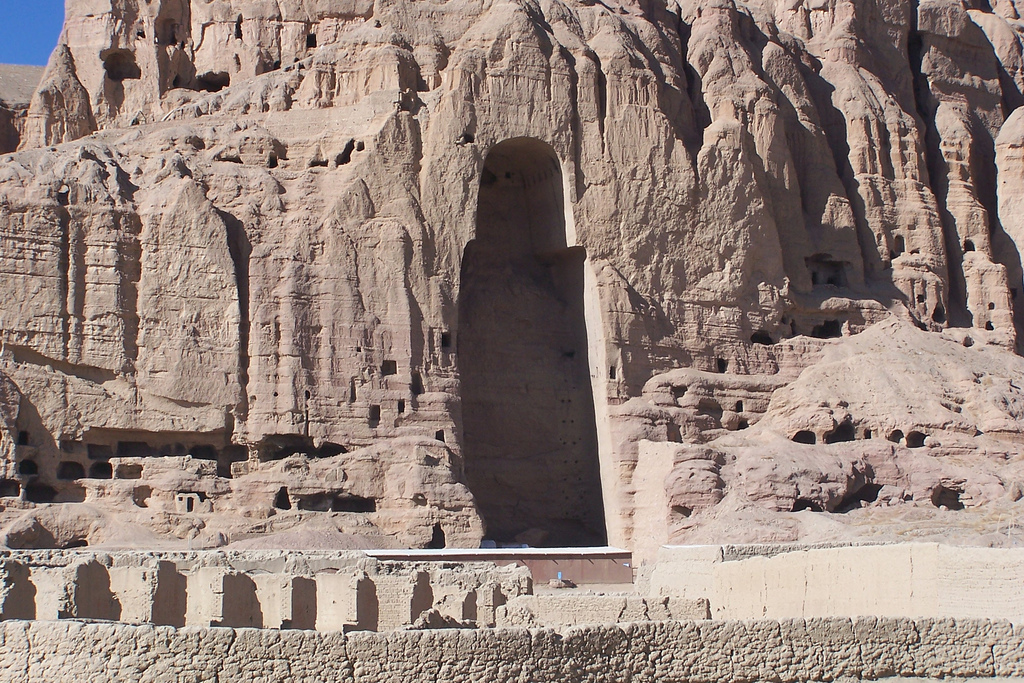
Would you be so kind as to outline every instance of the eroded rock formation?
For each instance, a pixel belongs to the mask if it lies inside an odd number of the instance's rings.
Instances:
[[[32,96],[38,85],[43,73],[42,67],[11,65],[0,65],[0,153],[14,152],[18,147],[24,132],[27,112]]]
[[[1013,1],[906,0],[824,1],[389,3],[130,0],[108,4],[69,2],[65,32],[29,108],[19,153],[0,159],[0,331],[5,403],[5,517],[18,538],[45,537],[48,502],[81,501],[143,533],[216,545],[275,529],[325,524],[353,543],[475,546],[482,538],[539,545],[602,543],[638,548],[673,540],[780,540],[857,535],[862,521],[896,534],[908,510],[931,519],[961,507],[964,534],[992,532],[991,511],[1020,499],[1024,306],[1020,253],[1024,82],[1020,17]],[[115,542],[101,534],[69,542]]]

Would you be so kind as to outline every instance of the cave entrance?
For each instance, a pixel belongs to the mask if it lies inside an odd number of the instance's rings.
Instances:
[[[606,535],[601,489],[595,409],[590,373],[584,306],[585,250],[568,246],[561,169],[554,149],[537,139],[517,138],[502,142],[489,151],[481,177],[475,238],[466,247],[462,265],[456,345],[461,381],[465,473],[487,527],[487,538],[500,543],[523,542],[535,547],[605,545]]]

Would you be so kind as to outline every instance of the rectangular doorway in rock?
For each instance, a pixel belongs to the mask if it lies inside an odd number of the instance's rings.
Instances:
[[[604,545],[606,537],[600,478],[594,401],[590,375],[583,295],[586,254],[581,247],[567,247],[561,171],[556,154],[546,143],[521,137],[497,144],[489,153],[482,172],[475,239],[466,246],[461,273],[457,354],[460,375],[466,477],[486,524],[486,538],[502,543],[521,542],[535,547]]]

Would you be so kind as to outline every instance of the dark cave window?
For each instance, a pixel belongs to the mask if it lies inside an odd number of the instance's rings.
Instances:
[[[444,549],[446,546],[446,541],[445,534],[442,527],[439,523],[436,523],[433,528],[432,537],[427,547],[429,549]]]
[[[124,50],[115,50],[102,57],[106,76],[112,81],[121,82],[125,80],[141,78],[141,71],[136,62],[135,57],[130,51]]]
[[[679,505],[671,507],[671,511],[673,516],[681,518],[689,518],[693,512],[692,508],[686,506]]]
[[[864,507],[864,503],[873,503],[877,501],[882,486],[874,483],[866,483],[858,489],[850,493],[841,500],[836,506],[834,511],[838,513],[844,513]]]
[[[816,444],[816,436],[814,432],[807,430],[800,430],[792,438],[793,442],[810,445]]]
[[[113,470],[112,465],[108,462],[95,462],[90,466],[89,473],[89,478],[94,479],[112,479],[113,475]]]
[[[356,496],[336,496],[332,502],[331,511],[336,512],[370,513],[375,512],[377,508],[375,499]]]
[[[932,502],[935,507],[945,507],[950,510],[963,510],[965,507],[960,497],[963,492],[957,489],[944,486],[939,486],[933,491],[931,496]]]
[[[340,166],[348,164],[351,160],[352,154],[355,148],[355,141],[350,139],[346,144],[341,153],[336,157],[336,165]]]
[[[842,336],[842,323],[838,320],[826,320],[820,325],[814,326],[810,336],[821,339],[838,338]]]
[[[189,451],[189,455],[195,459],[206,460],[217,460],[218,456],[217,449],[212,446],[206,445],[195,445]]]
[[[71,461],[64,461],[59,464],[57,471],[57,477],[59,480],[70,481],[85,478],[85,472],[84,467],[79,463]]]
[[[90,460],[104,460],[113,456],[114,452],[111,446],[102,444],[87,444],[87,455]]]
[[[916,431],[911,431],[906,436],[906,445],[910,448],[920,448],[924,446],[926,436],[922,432]]]
[[[38,503],[53,503],[57,496],[57,491],[53,488],[49,486],[41,484],[31,484],[25,488],[25,497],[29,502]]]
[[[845,421],[838,425],[835,429],[824,436],[824,442],[828,444],[854,441],[856,437],[854,425],[850,421]]]
[[[201,75],[197,76],[197,89],[203,91],[214,93],[218,92],[230,85],[230,75],[226,72],[208,72]]]
[[[810,273],[812,284],[816,286],[825,285],[840,287],[845,287],[847,283],[845,268],[846,263],[833,259],[829,254],[817,254],[804,260]]]
[[[137,480],[142,478],[143,472],[143,466],[136,464],[119,464],[116,469],[115,475],[117,479],[132,480]]]

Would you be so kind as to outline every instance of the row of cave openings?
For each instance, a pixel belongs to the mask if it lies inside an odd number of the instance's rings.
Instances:
[[[287,486],[282,486],[275,496],[273,505],[276,510],[287,511],[295,510],[311,512],[337,512],[363,514],[377,512],[377,499],[358,496],[353,494],[325,493],[306,493],[299,495],[289,493]],[[432,530],[432,536],[426,547],[430,549],[442,549],[446,547],[446,537],[441,523],[434,523]],[[425,499],[420,496],[415,500],[419,504],[427,504]]]
[[[107,79],[116,83],[121,83],[126,80],[136,80],[141,78],[142,74],[133,51],[128,49],[113,49],[104,51],[100,55]],[[218,92],[230,85],[230,75],[226,70],[207,72],[190,77],[180,73],[175,75],[171,83],[171,88],[183,88],[208,92]],[[157,47],[177,48],[183,51],[187,49],[188,41],[179,33],[180,25],[173,20],[164,18],[156,20],[154,42]],[[306,34],[304,42],[306,51],[317,49],[318,45],[317,33],[311,31]],[[280,59],[257,67],[257,74],[279,70],[282,65]],[[243,41],[243,16],[238,16],[234,25],[234,39],[239,42]],[[135,39],[140,40],[147,40],[145,27],[137,27],[135,31]],[[236,71],[241,69],[241,63],[236,53],[234,60]]]
[[[869,428],[864,428],[859,435],[857,429],[851,420],[845,420],[823,435],[821,443],[830,444],[854,441],[860,439],[868,440],[875,437],[875,433]],[[927,435],[921,431],[911,430],[905,434],[902,430],[897,429],[890,432],[886,437],[888,441],[897,444],[901,444],[913,449],[924,447]],[[818,443],[818,435],[812,430],[799,430],[791,438],[792,442],[808,445],[814,445]]]
[[[831,510],[825,510],[819,502],[802,498],[795,499],[792,509],[793,512],[809,511],[814,512],[828,512],[840,514],[844,514],[876,502],[883,486],[874,482],[868,482],[850,493],[842,499]],[[930,501],[933,506],[937,508],[955,511],[964,510],[965,506],[961,498],[964,492],[963,487],[954,485],[940,485],[931,490]]]
[[[58,463],[54,474],[57,481],[72,483],[85,479],[98,480],[142,480],[144,466],[137,462],[119,462],[116,467],[108,460],[112,457],[151,458],[188,455],[193,458],[218,462],[218,475],[230,477],[230,463],[247,459],[247,449],[236,445],[221,449],[208,445],[195,445],[188,447],[180,443],[157,447],[142,441],[120,441],[113,446],[102,444],[86,444],[90,462],[86,464],[73,460],[63,460]],[[45,478],[34,458],[20,458],[15,469],[19,479],[0,479],[0,497],[21,498],[34,503],[72,503],[85,501],[86,492],[83,486],[59,484],[60,490],[40,481]],[[307,493],[289,495],[287,487],[281,487],[272,504],[277,509],[316,512],[337,512],[368,513],[376,511],[377,500],[343,493]],[[343,446],[327,442],[316,448],[310,438],[278,435],[269,439],[262,445],[261,460],[278,460],[299,453],[315,458],[325,458],[348,452]],[[207,498],[202,492],[183,491],[176,494],[176,503],[179,513],[193,513]],[[148,486],[140,486],[133,491],[133,502],[138,507],[145,508],[153,489]],[[30,432],[20,431],[17,440],[18,446],[30,446]],[[70,452],[80,444],[66,441],[61,443],[62,451]],[[416,503],[426,505],[426,499],[420,496]],[[436,436],[443,441],[442,429]]]
[[[761,329],[754,331],[750,336],[750,343],[755,345],[770,346],[777,344],[780,339],[795,337],[805,333],[806,328],[802,328],[795,319],[789,316],[783,316],[780,321],[785,331],[777,339],[767,330]],[[839,338],[843,337],[844,321],[839,319],[826,319],[811,325],[808,336],[818,339],[828,339]],[[721,375],[729,371],[729,360],[723,357],[715,357],[714,370]],[[610,367],[609,377],[612,381],[616,379],[616,367]]]
[[[844,288],[848,286],[846,271],[846,263],[834,259],[828,254],[816,254],[805,259],[811,278],[812,285],[816,287],[825,286]],[[820,320],[810,324],[810,330],[801,327],[795,319],[785,316],[781,319],[781,325],[789,331],[783,335],[793,337],[804,334],[821,339],[839,338],[843,336],[843,321],[837,318]],[[754,332],[750,338],[751,344],[772,345],[777,341],[770,332],[762,329]],[[947,312],[940,302],[931,310],[930,317],[934,323],[943,324],[947,323]],[[894,247],[890,252],[890,260],[895,259],[905,251],[905,239],[898,234],[894,239]],[[962,245],[964,253],[976,251],[973,240],[965,239]],[[915,298],[915,304],[920,305],[927,303],[927,296],[923,293],[918,293]],[[991,320],[986,320],[982,326],[986,331],[994,331],[994,325]],[[996,303],[989,302],[986,309],[990,312],[996,310]],[[724,372],[723,359],[718,359],[719,372]],[[967,337],[964,346],[972,346],[974,341]],[[1011,296],[1016,299],[1017,289],[1011,289]],[[910,253],[918,253],[917,249]]]
[[[837,504],[830,512],[843,513],[875,502],[881,489],[881,485],[869,482],[850,494]],[[931,501],[935,507],[951,510],[964,510],[964,505],[960,497],[964,492],[962,486],[948,485],[941,485],[932,490]],[[911,430],[904,434],[903,430],[895,429],[885,436],[888,441],[913,449],[924,448],[927,436],[923,431]],[[858,440],[857,430],[851,420],[846,420],[823,435],[822,443],[831,444]],[[800,430],[793,435],[792,441],[802,444],[813,445],[818,442],[818,435],[810,430]],[[823,512],[822,506],[817,502],[805,499],[796,499],[793,508],[794,512],[805,510]],[[858,436],[862,439],[872,439],[876,434],[869,428],[864,428]]]
[[[115,445],[61,441],[60,449],[66,458],[58,462],[56,469],[53,473],[41,473],[39,465],[33,457],[18,457],[17,474],[24,477],[47,477],[52,475],[59,481],[74,481],[82,479],[138,479],[141,475],[141,464],[120,462],[115,469],[110,458],[151,458],[188,456],[194,459],[215,462],[217,466],[217,475],[224,478],[232,478],[231,465],[249,460],[249,448],[233,444],[224,447],[203,443],[189,445],[181,443],[154,445],[146,441],[117,441]],[[281,460],[296,454],[301,454],[314,459],[328,458],[347,453],[348,449],[341,444],[326,442],[316,446],[311,438],[297,435],[274,435],[265,438],[257,448],[260,462]],[[372,425],[381,420],[381,406],[371,404],[368,419]],[[74,452],[84,445],[89,462],[70,459]],[[30,446],[30,433],[24,430],[19,433],[17,442],[18,446]],[[446,442],[445,429],[438,429],[433,437],[440,442]],[[398,400],[399,413],[405,411],[405,400]],[[158,441],[163,441],[164,434],[151,434]],[[141,432],[135,438],[146,437]]]
[[[306,168],[338,168],[348,165],[353,159],[353,153],[365,151],[366,147],[364,142],[351,137],[339,152],[324,154],[321,149],[307,161]],[[267,153],[265,164],[267,169],[277,169],[283,161],[288,161],[287,149],[282,145],[276,145],[275,150]],[[232,151],[224,151],[215,156],[214,160],[228,163],[241,164],[245,163],[241,155]]]
[[[781,319],[781,324],[785,332],[779,337],[784,338],[792,338],[806,333],[810,337],[818,339],[828,339],[839,338],[843,336],[843,319],[825,319],[812,325],[810,330],[806,332],[806,327],[802,328],[795,319],[784,315]],[[761,329],[751,333],[750,342],[755,345],[772,346],[778,342],[769,331]],[[724,358],[717,359],[718,372],[725,372],[727,368],[727,362]]]
[[[84,502],[86,495],[85,488],[73,483],[83,480],[137,480],[142,478],[142,466],[134,463],[121,463],[115,468],[109,460],[115,452],[109,445],[88,444],[90,462],[84,464],[76,460],[60,460],[52,474],[60,486],[60,490],[42,481],[48,478],[48,474],[41,471],[38,463],[33,457],[19,458],[16,467],[16,473],[20,480],[10,479],[0,480],[0,498],[23,498],[29,502],[42,504],[58,502],[67,503]],[[120,442],[116,452],[117,456],[137,456],[142,449],[152,453],[148,445],[136,442]],[[133,500],[138,507],[146,507],[145,503],[152,491],[147,487],[140,487],[133,493]],[[199,446],[193,449],[196,454],[204,456],[208,459],[216,459],[216,448]],[[28,431],[20,431],[17,442],[19,446],[30,446],[30,437]],[[70,451],[73,446],[70,442],[62,442],[62,451]]]
[[[21,481],[10,479],[0,479],[0,498],[21,498],[23,493],[26,501],[37,503],[52,503],[58,498],[58,492],[55,488],[39,481],[40,471],[38,463],[33,458],[23,458],[18,461],[16,467],[17,475],[27,482],[23,485]],[[87,478],[100,480],[113,478],[114,474],[112,464],[104,461],[91,463],[87,469],[81,462],[66,460],[59,462],[54,474],[57,480],[70,482]],[[73,487],[67,493],[70,502],[81,502],[85,495],[84,489]],[[30,446],[29,431],[23,430],[18,433],[17,446]]]
[[[60,484],[60,489],[38,480],[38,468],[33,460],[23,460],[18,463],[17,472],[18,479],[0,479],[0,498],[22,499],[28,502],[39,504],[64,503],[80,503],[85,501],[87,492],[84,486],[74,483],[84,479],[107,480],[114,478],[125,479],[136,479],[141,477],[141,466],[138,476],[124,476],[124,472],[113,473],[109,463],[93,463],[87,474],[81,463],[64,461],[58,464],[57,479],[62,482],[73,482],[69,484]],[[147,507],[146,502],[153,492],[150,487],[143,486],[133,489],[132,500],[137,507]]]
[[[805,498],[796,498],[790,511],[797,512],[807,511],[820,513],[825,512],[837,514],[845,514],[877,502],[883,486],[873,481],[868,481],[851,491],[834,505],[826,509],[817,501]],[[930,503],[937,508],[954,511],[964,510],[965,506],[961,498],[964,492],[963,486],[953,485],[938,485],[930,493]],[[694,510],[688,506],[676,505],[671,508],[671,516],[677,522],[692,516]]]

